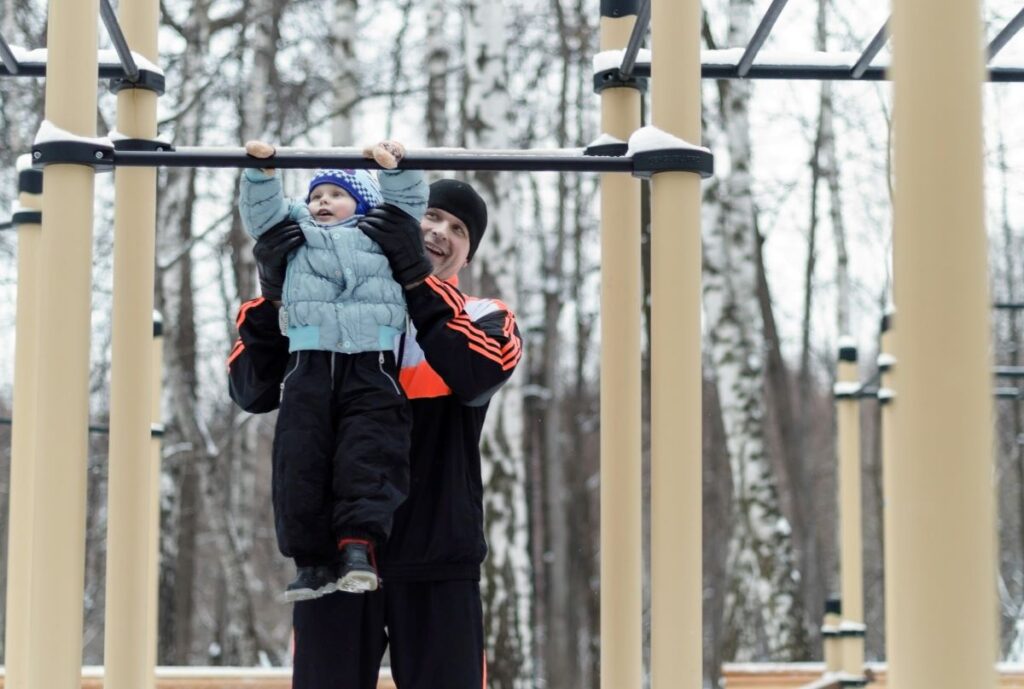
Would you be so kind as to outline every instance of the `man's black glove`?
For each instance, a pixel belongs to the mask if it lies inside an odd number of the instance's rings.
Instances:
[[[433,272],[433,267],[425,252],[419,220],[415,219],[394,205],[386,204],[370,210],[356,226],[379,245],[388,260],[395,280],[405,288],[423,281]]]
[[[263,297],[272,301],[281,301],[288,255],[306,242],[300,226],[294,221],[288,218],[266,230],[259,238],[253,248],[253,255],[256,262],[261,290]]]

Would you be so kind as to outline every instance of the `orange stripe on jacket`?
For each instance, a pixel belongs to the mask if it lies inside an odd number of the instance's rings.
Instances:
[[[245,348],[244,344],[240,338],[236,340],[226,364],[229,369],[231,364],[236,358],[241,355]]]
[[[236,320],[236,327],[240,327],[244,321],[246,312],[250,309],[260,305],[267,300],[263,297],[257,298],[247,302],[242,305]]]
[[[399,378],[401,386],[409,399],[417,399],[447,396],[451,393],[451,389],[425,360],[413,366],[403,368],[400,372]]]

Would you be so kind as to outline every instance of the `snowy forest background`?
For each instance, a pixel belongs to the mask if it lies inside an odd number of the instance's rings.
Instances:
[[[716,152],[716,176],[705,185],[704,614],[706,682],[713,684],[721,661],[819,659],[823,600],[838,589],[832,384],[838,336],[849,333],[860,345],[863,380],[874,375],[879,320],[890,298],[890,85],[850,83],[705,81],[705,143]],[[598,44],[598,2],[577,0],[377,0],[162,0],[161,65],[167,76],[159,132],[178,145],[236,146],[254,136],[294,146],[354,145],[391,135],[411,146],[580,147],[599,136],[591,61]],[[599,235],[596,175],[473,175],[486,192],[493,222],[474,263],[467,291],[500,296],[518,311],[527,357],[493,405],[485,441],[489,556],[484,577],[491,686],[596,687],[599,655],[598,475]],[[250,248],[235,211],[236,171],[179,169],[160,171],[156,303],[166,323],[159,663],[171,665],[276,665],[289,663],[290,608],[275,601],[290,573],[275,548],[268,495],[273,417],[242,414],[227,398],[224,366],[239,302],[258,294]],[[994,300],[1020,301],[1024,229],[1024,85],[985,86],[991,285]],[[1024,661],[1024,417],[1017,402],[999,401],[996,448],[1001,567],[999,586],[1003,658]],[[860,50],[888,16],[888,4],[873,0],[800,0],[785,10],[765,50]],[[867,658],[884,658],[878,405],[868,400],[862,406]],[[103,425],[108,412],[112,237],[111,177],[100,176],[96,208],[91,422]],[[84,659],[87,664],[103,663],[106,437],[96,433],[91,442]],[[9,208],[15,194],[14,159],[28,151],[44,110],[41,81],[0,80],[0,208]],[[6,231],[0,236],[0,416],[11,416],[17,239]],[[744,46],[769,0],[705,0],[704,49]],[[15,47],[45,47],[46,18],[43,0],[0,0],[0,32]],[[995,363],[1022,365],[1020,315],[992,312]],[[994,0],[984,9],[989,40],[1020,8],[1015,0]],[[0,425],[0,519],[6,520],[10,427]],[[113,128],[115,98],[104,94],[97,115],[100,134]],[[998,60],[1024,63],[1024,39],[1017,38]],[[307,172],[289,172],[285,180],[299,194]],[[761,477],[752,486],[734,476]]]

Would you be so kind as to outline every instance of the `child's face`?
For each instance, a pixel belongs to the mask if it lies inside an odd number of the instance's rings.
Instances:
[[[342,187],[329,183],[324,183],[315,187],[310,195],[308,203],[308,209],[318,224],[327,225],[339,222],[354,215],[357,205],[356,200]]]

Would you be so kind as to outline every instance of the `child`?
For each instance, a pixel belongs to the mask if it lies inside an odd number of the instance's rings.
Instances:
[[[285,375],[273,447],[272,493],[279,549],[296,563],[297,575],[284,592],[285,601],[309,600],[337,590],[360,593],[378,588],[374,550],[389,535],[394,511],[407,495],[410,416],[407,400],[399,386],[393,345],[406,323],[404,295],[378,245],[355,226],[368,209],[386,202],[397,206],[418,220],[425,213],[428,190],[422,170],[382,170],[379,183],[367,170],[318,169],[312,178],[305,202],[285,199],[279,179],[272,170],[246,169],[242,176],[239,207],[245,229],[255,238],[281,221],[296,221],[306,241],[290,256],[282,292],[281,331],[289,337],[290,358]],[[396,142],[383,142],[372,149],[373,157],[384,167],[394,167],[405,152]],[[260,142],[248,142],[246,152],[261,159],[273,155],[273,146]]]

